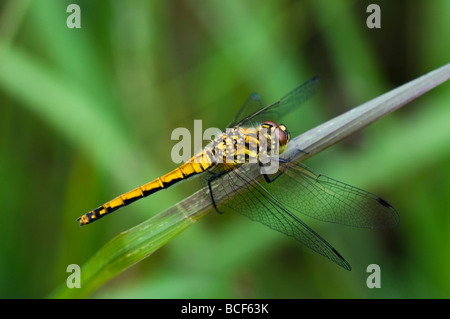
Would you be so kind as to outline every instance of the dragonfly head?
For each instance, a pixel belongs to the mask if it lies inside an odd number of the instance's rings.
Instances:
[[[283,153],[286,148],[288,142],[290,138],[290,134],[286,126],[282,124],[278,125],[278,124],[272,121],[264,121],[262,125],[263,128],[269,129],[274,132],[277,142],[278,140],[279,146],[279,154]]]

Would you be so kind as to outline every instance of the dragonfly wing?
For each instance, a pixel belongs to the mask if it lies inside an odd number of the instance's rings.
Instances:
[[[281,169],[285,171],[274,180],[266,185],[267,190],[289,208],[306,215],[323,221],[332,222],[357,227],[382,229],[394,227],[399,222],[399,216],[395,209],[388,203],[379,197],[371,193],[335,180],[324,175],[316,173],[306,166],[300,163],[294,164],[280,162]]]
[[[250,127],[268,120],[279,122],[281,118],[309,99],[317,90],[320,84],[320,81],[318,77],[313,77],[305,83],[296,88],[279,100],[267,106],[263,106],[259,95],[251,96],[241,108],[232,123],[231,122],[232,127],[237,126],[245,126]]]
[[[286,235],[294,238],[316,252],[328,258],[337,264],[348,270],[352,270],[350,264],[324,239],[290,211],[279,201],[271,194],[267,190],[263,185],[252,179],[249,176],[245,171],[249,164],[238,169],[231,171],[217,183],[213,188],[213,192],[217,194],[226,191],[227,195],[222,197],[220,209],[227,208],[237,212],[255,221],[257,221],[269,227]]]
[[[264,103],[261,96],[257,93],[252,93],[247,99],[241,107],[233,120],[228,124],[227,128],[229,128],[237,126],[239,122],[240,122],[245,118],[256,112],[264,107]]]

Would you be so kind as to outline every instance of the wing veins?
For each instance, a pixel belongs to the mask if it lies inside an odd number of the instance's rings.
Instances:
[[[263,185],[240,170],[234,175],[248,183],[254,182],[258,186],[251,187],[240,195],[244,195],[253,202],[255,201],[264,207],[266,216],[268,216],[276,219],[282,227],[277,228],[277,225],[269,222],[265,223],[261,216],[251,216],[238,209],[232,208],[252,220],[257,221],[268,226],[273,229],[283,233],[288,236],[292,237],[306,246],[311,249],[346,269],[351,270],[349,263],[324,239],[317,233],[296,216],[289,211],[282,203],[266,190]],[[265,198],[270,205],[266,205],[263,201],[259,200],[255,191]],[[271,207],[277,211],[278,215],[272,212]]]

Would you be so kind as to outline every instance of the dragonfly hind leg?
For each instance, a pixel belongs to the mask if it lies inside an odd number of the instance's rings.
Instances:
[[[216,173],[208,179],[208,186],[210,193],[211,198],[214,208],[219,214],[224,214],[218,208],[215,201],[214,196],[212,189],[211,183],[218,178],[227,173],[228,172],[224,170]]]
[[[276,176],[271,178],[268,174],[263,174],[264,177],[267,183],[271,183],[273,182],[285,172],[288,168],[288,166],[284,166],[283,170],[282,170],[277,173],[276,172]],[[296,149],[289,159],[287,159],[279,158],[279,162],[286,163],[288,163],[292,161],[298,153],[301,153],[308,154],[308,152],[300,149]],[[260,165],[261,167],[261,162]]]

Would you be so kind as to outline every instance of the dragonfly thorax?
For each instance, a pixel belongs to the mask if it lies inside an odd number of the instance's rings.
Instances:
[[[255,163],[261,160],[262,156],[269,157],[276,156],[284,152],[290,137],[285,125],[279,125],[272,121],[266,121],[256,127],[246,128],[238,126],[233,128],[228,129],[224,132],[211,143],[208,150],[210,156],[206,156],[213,159],[210,164],[226,163],[231,164]],[[202,158],[205,159],[204,153]]]

